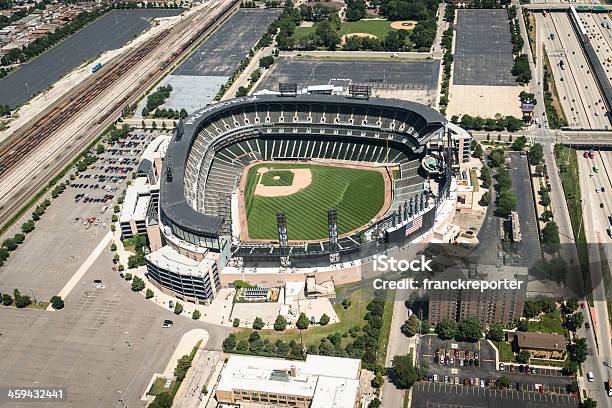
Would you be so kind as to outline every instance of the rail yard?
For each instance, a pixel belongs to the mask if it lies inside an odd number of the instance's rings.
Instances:
[[[201,8],[193,10],[172,28],[165,30],[149,40],[128,55],[116,59],[97,74],[68,94],[36,118],[27,126],[17,132],[0,147],[0,218],[6,221],[24,203],[24,199],[39,189],[75,155],[91,142],[103,129],[115,121],[124,107],[133,101],[160,78],[173,62],[177,61],[199,39],[218,25],[225,15],[235,10],[237,3],[233,1],[210,1]]]

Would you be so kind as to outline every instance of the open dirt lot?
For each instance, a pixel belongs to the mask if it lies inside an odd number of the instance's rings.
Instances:
[[[523,88],[519,86],[491,86],[469,85],[457,85],[451,84],[449,94],[449,104],[447,110],[447,116],[467,114],[474,116],[480,116],[484,118],[492,118],[498,113],[504,116],[512,115],[520,118],[522,114],[520,107],[519,95]]]

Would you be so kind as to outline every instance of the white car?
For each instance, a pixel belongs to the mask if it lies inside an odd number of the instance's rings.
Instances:
[[[593,372],[588,372],[587,374],[587,378],[589,382],[593,382],[594,380],[594,376]]]

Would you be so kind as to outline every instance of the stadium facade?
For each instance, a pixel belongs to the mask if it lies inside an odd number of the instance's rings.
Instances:
[[[391,248],[410,243],[432,229],[445,203],[452,199],[453,163],[464,158],[469,141],[467,134],[451,131],[445,118],[436,110],[416,103],[387,99],[361,99],[339,96],[306,94],[291,97],[275,95],[259,95],[234,99],[209,106],[193,114],[178,125],[168,147],[159,179],[158,236],[149,240],[169,247],[161,257],[153,254],[146,257],[150,280],[163,290],[185,300],[200,303],[210,301],[219,289],[237,278],[248,279],[248,272],[263,276],[273,276],[271,284],[287,275],[299,279],[300,273],[316,273],[344,282],[359,280],[359,273],[354,271],[360,261]],[[340,163],[368,163],[373,166],[392,167],[397,170],[392,183],[393,201],[384,216],[371,222],[357,234],[342,236],[334,234],[333,219],[329,225],[329,238],[320,241],[291,245],[283,231],[282,220],[278,220],[278,242],[241,242],[237,231],[236,190],[245,167],[257,161],[288,161],[329,161]]]

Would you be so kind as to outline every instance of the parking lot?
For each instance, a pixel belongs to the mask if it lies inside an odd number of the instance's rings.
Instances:
[[[572,397],[565,395],[523,391],[512,389],[504,390],[485,388],[466,387],[447,384],[438,384],[426,382],[416,383],[412,388],[412,406],[417,407],[440,408],[483,408],[487,407],[506,408],[514,408],[518,406],[527,406],[531,408],[542,407],[578,407],[578,401]]]
[[[501,85],[508,86],[516,85],[516,81],[511,72],[514,63],[509,25],[506,10],[457,10],[457,32],[454,63],[453,85],[476,85],[497,86]]]
[[[99,159],[86,170],[69,182],[68,188],[56,199],[37,223],[35,229],[9,258],[0,271],[0,291],[5,293],[17,288],[38,301],[45,301],[57,293],[75,273],[109,231],[114,204],[125,187],[126,181],[137,166],[139,157],[147,142],[160,133],[131,133],[126,139],[106,147],[106,151],[99,155]]]

